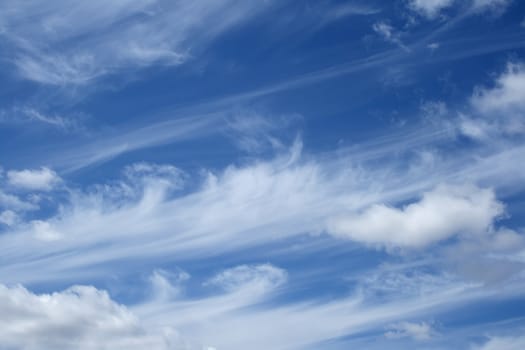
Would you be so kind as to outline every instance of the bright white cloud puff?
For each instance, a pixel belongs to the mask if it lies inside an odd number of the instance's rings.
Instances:
[[[52,170],[46,167],[41,167],[43,168],[30,170],[29,169],[21,170],[11,170],[7,172],[7,178],[9,185],[17,188],[29,190],[49,191],[57,184],[60,182],[60,177]]]
[[[497,201],[493,191],[489,189],[482,189],[471,186],[440,186],[430,192],[426,192],[418,202],[408,204],[400,209],[380,204],[376,204],[356,215],[335,219],[329,227],[329,231],[339,236],[367,244],[390,247],[413,248],[420,248],[449,238],[455,235],[471,235],[475,236],[486,234],[491,228],[495,220],[503,214],[504,210],[503,204]]]
[[[168,329],[161,331],[150,332],[142,326],[136,316],[124,306],[118,304],[111,300],[107,293],[88,286],[76,286],[61,292],[57,292],[50,294],[34,294],[22,287],[7,287],[0,284],[0,313],[6,317],[0,317],[0,338],[4,348],[19,350],[48,350],[57,349],[70,350],[77,349],[81,350],[110,349],[142,349],[146,348],[159,349],[180,349],[183,343],[176,332]]]

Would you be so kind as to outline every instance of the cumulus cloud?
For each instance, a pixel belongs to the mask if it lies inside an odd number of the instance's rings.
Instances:
[[[525,130],[525,64],[521,63],[508,63],[505,71],[496,77],[492,86],[488,87],[477,87],[470,99],[472,110],[471,115],[463,114],[460,115],[460,130],[466,135],[473,138],[484,139],[502,134],[512,136],[523,134]]]
[[[359,214],[351,215],[333,220],[329,226],[329,232],[341,237],[372,245],[391,247],[420,248],[449,238],[457,234],[474,235],[479,235],[487,232],[491,227],[495,219],[502,215],[504,210],[503,204],[497,201],[492,190],[479,188],[474,186],[448,186],[442,185],[429,192],[424,193],[421,199],[417,202],[409,204],[401,208],[396,208],[380,204],[373,205]]]
[[[417,340],[428,340],[434,336],[435,332],[433,328],[429,323],[423,322],[417,323],[407,322],[399,322],[401,323],[394,324],[389,327],[389,331],[385,332],[385,337],[391,339],[395,339],[408,337]]]
[[[7,180],[10,185],[21,189],[32,190],[49,191],[60,181],[60,177],[52,170],[46,167],[41,168],[32,170],[28,169],[18,171],[16,170],[11,170],[7,172]]]
[[[49,294],[34,294],[21,286],[11,287],[0,285],[0,313],[8,316],[0,318],[0,336],[3,348],[18,350],[49,350],[60,349],[64,350],[73,349],[85,350],[106,349],[142,349],[146,348],[159,349],[181,349],[181,340],[177,333],[169,329],[151,331],[142,326],[139,320],[125,307],[114,302],[107,293],[88,286],[76,286],[61,292]]]
[[[474,108],[480,112],[485,114],[494,113],[502,114],[506,113],[515,114],[523,114],[525,111],[525,64],[521,63],[508,63],[505,71],[496,78],[493,88],[485,88],[481,87],[476,90],[471,98],[471,102]]]

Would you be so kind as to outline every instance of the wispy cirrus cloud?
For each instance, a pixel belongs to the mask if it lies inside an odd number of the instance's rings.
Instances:
[[[501,15],[507,8],[511,4],[512,0],[471,0],[463,2],[452,0],[409,0],[408,5],[409,9],[431,20],[433,20],[442,16],[444,11],[455,6],[462,6],[465,15],[474,14],[489,13],[492,15]]]
[[[484,344],[480,346],[473,346],[471,350],[496,350],[500,349],[513,350],[517,350],[522,349],[525,345],[525,337],[521,336],[491,336],[488,341]]]
[[[418,323],[410,322],[399,322],[401,323],[394,324],[388,327],[390,329],[385,333],[385,337],[393,339],[408,337],[413,338],[417,340],[427,340],[434,336],[435,332],[434,328],[429,323],[423,322]]]
[[[409,7],[413,10],[430,19],[434,19],[440,14],[443,9],[447,8],[453,4],[455,0],[411,0],[409,3]]]
[[[209,113],[200,115],[182,116],[175,116],[171,118],[167,118],[145,125],[125,126],[105,131],[86,139],[80,143],[75,143],[73,147],[67,146],[53,152],[49,152],[51,156],[46,156],[52,164],[66,172],[72,172],[87,167],[106,162],[119,156],[128,153],[157,146],[200,138],[226,130],[226,125],[224,113]]]
[[[74,117],[64,116],[57,113],[47,113],[32,106],[16,106],[11,108],[0,110],[0,123],[7,124],[25,126],[32,123],[44,125],[64,131],[69,132],[76,132],[82,130],[83,128],[79,119],[83,119],[76,114]]]
[[[407,143],[406,136],[401,136],[401,144],[382,142],[380,146],[356,150],[316,159],[301,154],[300,144],[273,159],[238,166],[232,165],[219,172],[206,172],[198,186],[189,192],[177,192],[181,187],[181,174],[171,166],[134,165],[126,170],[127,175],[120,181],[73,191],[59,213],[42,221],[13,227],[12,234],[0,237],[9,249],[9,263],[0,268],[0,273],[5,279],[16,278],[23,281],[38,279],[28,267],[33,265],[45,269],[47,279],[61,279],[73,274],[78,277],[92,265],[107,262],[113,269],[119,266],[108,262],[124,259],[148,259],[177,255],[180,259],[202,257],[255,246],[284,238],[319,232],[337,233],[330,224],[336,218],[355,216],[373,206],[383,207],[387,218],[394,217],[394,224],[398,224],[397,236],[377,234],[375,243],[389,245],[422,246],[448,238],[461,231],[468,231],[465,238],[474,233],[490,235],[492,231],[486,229],[501,212],[501,205],[491,190],[473,187],[469,190],[433,190],[440,182],[460,178],[499,186],[519,183],[524,175],[516,160],[520,148],[510,156],[498,153],[494,155],[446,159],[413,167],[408,171],[399,168],[391,152],[398,153],[405,147],[410,150],[416,143]],[[418,235],[411,223],[413,216],[428,215],[433,219],[425,223],[425,228],[433,232],[432,236]],[[429,191],[429,198],[404,209],[394,208],[398,203],[414,199],[422,191]],[[464,216],[447,216],[452,207],[461,209]],[[65,252],[86,247],[73,256]],[[370,166],[378,161],[382,163],[382,168]],[[479,200],[482,206],[474,206],[471,202]],[[53,245],[44,238],[53,236]],[[435,176],[427,176],[430,166]]]
[[[265,64],[299,62],[296,79],[286,80],[284,69],[275,73],[283,82],[213,100],[191,96],[187,106],[174,110],[161,103],[187,103],[181,99],[147,94],[165,89],[143,81],[115,96],[104,91],[79,105],[110,118],[91,133],[31,145],[26,156],[5,160],[6,170],[0,169],[0,316],[0,344],[14,350],[135,348],[205,350],[270,350],[342,349],[470,348],[471,342],[454,347],[450,337],[458,336],[487,348],[521,346],[519,332],[484,332],[483,322],[492,322],[514,306],[525,291],[521,193],[525,188],[525,146],[522,133],[503,129],[509,115],[521,120],[521,64],[511,64],[488,84],[451,95],[426,82],[411,90],[399,85],[393,94],[372,92],[374,76],[363,73],[356,89],[379,110],[380,121],[349,114],[350,121],[320,126],[333,113],[345,119],[348,108],[361,104],[350,100],[334,105],[312,122],[308,110],[347,95],[347,74],[419,67],[423,80],[431,63],[443,68],[453,60],[521,46],[523,35],[462,37],[448,30],[467,17],[478,24],[471,14],[502,10],[507,1],[404,0],[382,10],[358,1],[323,1],[313,4],[278,4],[268,17],[233,39],[245,42],[273,35],[290,23],[315,33],[310,42],[303,36],[289,44],[290,32],[275,40],[287,44]],[[74,90],[95,81],[95,89],[113,81],[101,79],[151,66],[178,66],[200,52],[216,37],[255,16],[273,3],[229,0],[209,1],[122,0],[71,5],[62,1],[51,3],[31,0],[21,3],[9,0],[0,6],[0,41],[16,74],[32,81]],[[64,130],[71,127],[64,115],[36,97],[34,107],[20,108],[18,117]],[[306,92],[259,100],[263,106],[285,104],[285,114],[251,112],[243,103],[310,84]],[[346,42],[370,32],[370,25],[386,43],[361,50],[363,42]],[[415,13],[432,20],[449,14],[463,9],[454,20],[434,22],[421,32],[411,32],[421,24]],[[292,111],[297,102],[310,123],[302,133]],[[253,73],[254,79],[230,89],[242,88],[272,78]],[[467,132],[465,118],[469,118],[470,130],[483,129],[490,137],[481,138]],[[139,98],[124,109],[131,114],[116,117],[122,101]],[[237,42],[226,40],[227,56],[236,56]],[[165,113],[136,116],[144,110],[153,105]],[[324,94],[306,102],[320,81]],[[283,18],[271,33],[258,27],[278,22],[282,10]],[[347,54],[355,58],[335,66],[323,58],[341,62]],[[46,90],[32,83],[19,82],[20,86]],[[484,317],[466,312],[479,306]],[[198,78],[211,83],[214,78],[204,74]],[[367,55],[385,45],[392,48]],[[395,103],[410,98],[412,105]],[[189,90],[199,87],[192,79]],[[492,316],[492,304],[500,309]],[[338,79],[335,87],[326,80]]]
[[[513,0],[473,0],[472,4],[472,8],[477,11],[492,11],[496,13],[496,14],[500,14],[511,4]]]
[[[380,269],[369,272],[357,281],[357,287],[350,292],[337,298],[311,300],[282,304],[274,303],[276,292],[287,293],[281,277],[284,271],[277,267],[266,265],[239,266],[222,271],[211,279],[229,280],[226,294],[210,295],[200,298],[158,303],[147,302],[131,308],[145,323],[154,325],[171,324],[185,336],[198,339],[217,348],[243,349],[248,342],[255,349],[277,348],[282,349],[305,349],[325,347],[340,337],[363,334],[375,330],[388,329],[387,340],[407,338],[417,341],[430,341],[438,334],[429,322],[406,322],[407,318],[416,319],[448,310],[465,303],[490,301],[499,293],[494,289],[484,289],[480,283],[466,283],[456,278],[413,271],[411,267],[398,268],[385,275]],[[286,283],[293,283],[294,275],[287,278]]]
[[[190,2],[178,1],[148,0],[132,1],[124,0],[115,2],[93,1],[81,4],[59,1],[52,3],[32,0],[27,2],[7,1],[0,6],[1,37],[11,49],[6,58],[13,63],[22,77],[39,83],[51,85],[84,85],[102,76],[126,69],[136,69],[154,64],[171,66],[183,63],[197,50],[210,40],[269,6],[267,2],[258,2],[230,0],[211,1],[203,0]]]
[[[395,44],[401,48],[406,51],[410,51],[409,47],[405,45],[401,39],[401,33],[391,25],[385,21],[381,21],[375,23],[372,28],[373,30],[385,40],[394,44]]]

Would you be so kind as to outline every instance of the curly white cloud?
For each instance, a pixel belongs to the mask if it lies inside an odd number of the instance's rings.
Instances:
[[[389,247],[418,248],[424,247],[460,234],[467,235],[479,235],[487,232],[496,218],[503,214],[504,210],[503,204],[497,201],[492,190],[479,188],[474,186],[448,186],[442,185],[429,192],[424,193],[421,199],[417,202],[409,204],[401,208],[396,208],[381,204],[374,205],[360,213],[334,219],[329,226],[329,231],[335,235],[371,245],[376,245]]]

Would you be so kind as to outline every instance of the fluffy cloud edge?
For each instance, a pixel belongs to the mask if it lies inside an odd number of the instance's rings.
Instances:
[[[61,180],[57,173],[51,169],[46,167],[41,167],[43,168],[37,169],[11,170],[7,172],[7,178],[8,184],[16,188],[27,190],[50,191],[57,184],[61,181]]]
[[[81,350],[126,348],[127,349],[143,349],[147,347],[157,349],[180,349],[184,345],[184,341],[174,329],[167,328],[151,330],[144,326],[136,316],[124,306],[111,299],[107,292],[91,286],[74,286],[62,291],[49,294],[35,294],[21,286],[8,287],[0,284],[0,312],[10,317],[0,319],[0,336],[3,345],[10,349],[38,350],[65,349],[77,349]]]
[[[422,248],[450,238],[456,235],[480,235],[489,232],[495,220],[504,213],[504,205],[497,200],[493,190],[480,188],[473,185],[440,185],[434,189],[424,193],[420,200],[399,208],[392,207],[382,204],[374,204],[360,213],[332,219],[328,224],[328,232],[336,236],[349,239],[370,245],[376,245],[391,248]]]

